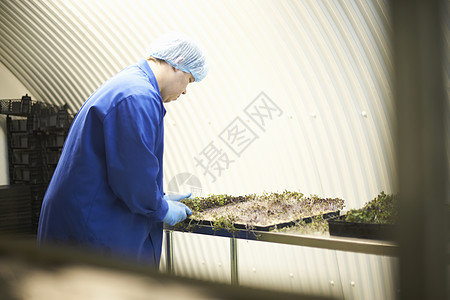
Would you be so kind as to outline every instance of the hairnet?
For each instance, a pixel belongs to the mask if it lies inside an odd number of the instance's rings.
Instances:
[[[200,81],[205,78],[208,72],[208,67],[205,56],[196,44],[190,38],[183,34],[175,32],[171,32],[156,39],[151,43],[147,49],[147,57],[154,57],[165,61],[172,66],[184,72],[192,74],[196,82]]]

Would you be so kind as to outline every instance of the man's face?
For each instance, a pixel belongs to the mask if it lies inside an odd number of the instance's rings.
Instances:
[[[172,67],[173,73],[171,73],[168,84],[163,96],[163,102],[165,103],[173,101],[177,99],[182,94],[186,94],[187,85],[195,80],[191,73],[187,73]]]

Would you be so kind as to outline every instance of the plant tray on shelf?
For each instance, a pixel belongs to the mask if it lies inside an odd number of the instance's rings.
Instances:
[[[331,236],[337,236],[359,238],[381,240],[386,240],[391,241],[395,240],[395,225],[391,224],[379,224],[369,223],[351,222],[345,221],[345,215],[340,217],[327,220],[329,225],[329,232]]]
[[[319,217],[324,219],[338,216],[340,211],[344,206],[344,200],[328,198],[320,198],[316,196],[305,197],[302,193],[286,191],[282,193],[265,193],[261,195],[254,194],[245,196],[213,195],[182,200],[186,205],[192,209],[193,214],[187,219],[176,227],[182,228],[187,230],[198,225],[210,226],[214,231],[224,230],[231,232],[238,230],[247,230],[268,231],[298,224],[302,222],[307,223],[311,222],[313,218]]]
[[[397,207],[397,196],[394,194],[386,194],[383,190],[378,196],[365,204],[362,208],[349,210],[346,215],[328,221],[330,235],[361,238],[371,239],[386,240],[392,241],[395,240],[395,231],[398,212]]]

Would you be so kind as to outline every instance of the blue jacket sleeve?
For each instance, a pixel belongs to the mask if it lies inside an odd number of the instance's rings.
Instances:
[[[162,187],[158,185],[158,176],[162,176],[162,160],[163,138],[161,104],[158,100],[148,96],[129,96],[118,103],[116,107],[112,108],[103,120],[108,182],[115,195],[124,202],[133,213],[143,215],[157,222],[162,221],[168,210],[167,202],[163,198]]]

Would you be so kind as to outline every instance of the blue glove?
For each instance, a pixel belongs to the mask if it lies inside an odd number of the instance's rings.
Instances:
[[[178,202],[181,200],[190,197],[191,193],[186,194],[176,195],[164,195],[163,199],[167,201],[168,205],[168,210],[166,215],[162,221],[167,224],[172,226],[182,221],[187,218],[187,215],[191,215],[192,211],[185,204]]]

